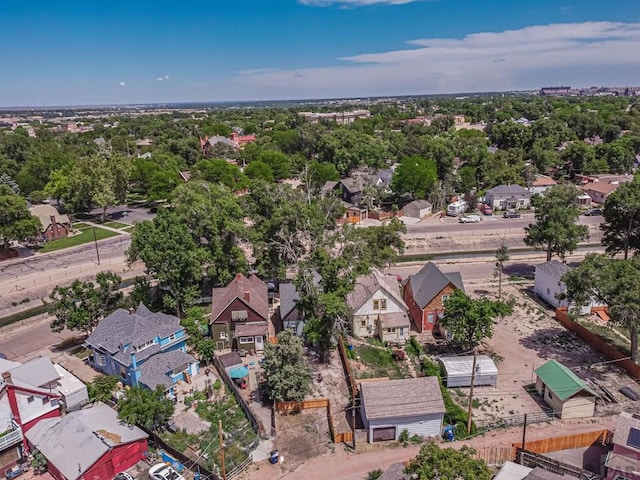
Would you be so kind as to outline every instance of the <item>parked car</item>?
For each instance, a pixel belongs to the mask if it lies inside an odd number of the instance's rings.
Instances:
[[[480,207],[479,211],[483,214],[486,215],[493,215],[493,211],[491,206],[487,204],[482,204]]]
[[[11,480],[18,477],[27,471],[28,471],[28,464],[24,463],[25,464],[19,464],[12,467],[6,470],[5,471],[5,476],[7,480]]]
[[[151,467],[148,474],[150,480],[185,480],[185,478],[181,475],[172,467],[164,463],[160,463]]]
[[[481,217],[478,215],[467,215],[459,218],[459,222],[462,223],[478,223],[481,221]]]
[[[603,210],[600,208],[593,208],[591,209],[586,211],[585,214],[587,216],[599,216],[603,215]]]
[[[520,218],[520,213],[516,211],[508,210],[503,214],[503,218]]]

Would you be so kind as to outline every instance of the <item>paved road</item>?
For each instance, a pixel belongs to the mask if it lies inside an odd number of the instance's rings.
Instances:
[[[476,224],[460,224],[457,217],[445,217],[442,219],[436,217],[426,219],[411,225],[407,225],[407,236],[432,232],[436,233],[451,232],[497,231],[504,230],[520,230],[534,222],[534,214],[525,214],[520,218],[506,219],[499,215],[493,216],[481,216],[481,222]],[[581,216],[579,220],[580,224],[591,226],[599,225],[603,221],[603,217],[597,216],[592,217],[586,216]]]
[[[0,352],[4,353],[10,361],[11,360],[23,362],[42,355],[48,355],[52,346],[71,336],[76,334],[67,330],[57,333],[52,333],[49,325],[52,318],[47,315],[40,315],[40,316],[0,329]]]

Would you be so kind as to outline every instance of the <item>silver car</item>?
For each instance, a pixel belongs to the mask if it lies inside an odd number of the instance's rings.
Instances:
[[[181,475],[172,467],[164,463],[160,463],[151,467],[148,472],[149,480],[185,480],[185,478]]]

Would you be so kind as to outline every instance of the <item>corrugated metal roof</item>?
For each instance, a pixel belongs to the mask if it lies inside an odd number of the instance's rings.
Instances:
[[[473,356],[455,356],[451,357],[441,357],[439,360],[445,368],[447,377],[471,375],[473,366]],[[497,375],[498,371],[497,367],[491,357],[484,355],[477,356],[476,373],[480,373],[483,375]]]

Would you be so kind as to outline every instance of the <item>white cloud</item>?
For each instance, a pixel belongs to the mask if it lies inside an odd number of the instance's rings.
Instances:
[[[121,86],[125,86],[127,84],[123,81],[122,81],[118,84]]]
[[[171,78],[167,75],[162,76],[158,77],[157,76],[156,81],[163,81],[168,80]]]
[[[543,25],[499,32],[474,33],[458,39],[426,38],[408,41],[409,48],[379,53],[366,53],[337,59],[341,62],[333,66],[261,72],[237,77],[238,83],[275,98],[334,96],[351,96],[459,92],[537,88],[543,84],[568,83],[577,86],[606,83],[610,85],[636,83],[640,73],[640,23],[602,22],[586,22]]]
[[[330,6],[355,7],[375,5],[402,5],[422,0],[298,0],[298,3],[309,6],[325,7]]]

